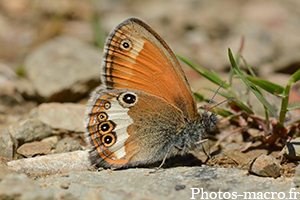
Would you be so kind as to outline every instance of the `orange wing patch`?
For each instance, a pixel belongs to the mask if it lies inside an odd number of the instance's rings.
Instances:
[[[144,24],[138,22],[134,23],[132,22],[119,27],[112,33],[110,41],[107,47],[108,50],[105,56],[105,60],[103,80],[106,83],[107,89],[131,89],[140,91],[163,99],[171,103],[181,110],[187,119],[194,119],[197,114],[196,104],[193,96],[182,69],[177,59],[171,50],[159,35],[157,35],[151,28]]]

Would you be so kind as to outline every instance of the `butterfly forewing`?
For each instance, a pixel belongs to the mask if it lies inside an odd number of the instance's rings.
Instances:
[[[144,92],[163,99],[171,103],[183,112],[185,117],[189,120],[193,119],[197,113],[195,101],[183,71],[177,59],[168,46],[158,34],[153,31],[150,27],[143,22],[137,19],[128,19],[119,25],[110,35],[107,41],[106,48],[106,53],[104,56],[105,61],[102,67],[102,80],[106,85],[108,89],[131,89]]]

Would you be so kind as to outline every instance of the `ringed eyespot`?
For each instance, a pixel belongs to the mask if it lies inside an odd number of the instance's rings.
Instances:
[[[126,108],[134,106],[137,102],[138,100],[138,96],[135,94],[131,92],[126,92],[128,93],[122,93],[118,96],[117,100],[119,101],[120,105]]]
[[[101,135],[102,135],[106,134],[110,132],[115,128],[115,124],[111,121],[105,121],[101,123],[100,123],[98,127],[98,130]]]
[[[107,148],[113,146],[111,145],[115,144],[117,138],[116,137],[114,133],[109,133],[104,135],[103,135],[101,139],[102,144]]]
[[[104,112],[100,112],[98,115],[98,118],[99,122],[102,122],[107,120],[108,119],[108,115]]]
[[[123,40],[122,40],[120,44],[120,48],[124,50],[129,51],[132,49],[132,43],[129,39],[125,39]]]
[[[107,110],[111,108],[111,103],[107,101],[105,102],[104,103],[104,108]]]

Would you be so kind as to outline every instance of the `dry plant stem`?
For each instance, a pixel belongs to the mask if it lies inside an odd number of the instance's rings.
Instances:
[[[285,145],[282,149],[278,154],[277,157],[278,157],[282,156],[284,152],[287,147],[287,145],[292,139],[292,137],[288,138],[288,139],[285,143]]]

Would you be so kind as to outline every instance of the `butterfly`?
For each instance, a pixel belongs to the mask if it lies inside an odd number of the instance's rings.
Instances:
[[[197,147],[197,143],[202,140],[204,135],[215,128],[218,120],[216,115],[205,112],[201,114],[197,112],[196,102],[184,72],[178,60],[166,42],[150,27],[144,22],[136,18],[129,18],[121,23],[111,32],[106,41],[103,62],[101,68],[101,85],[93,91],[87,104],[86,139],[90,147],[89,153],[91,162],[96,168],[102,167],[109,168],[120,168],[151,164],[176,155],[184,155]]]

